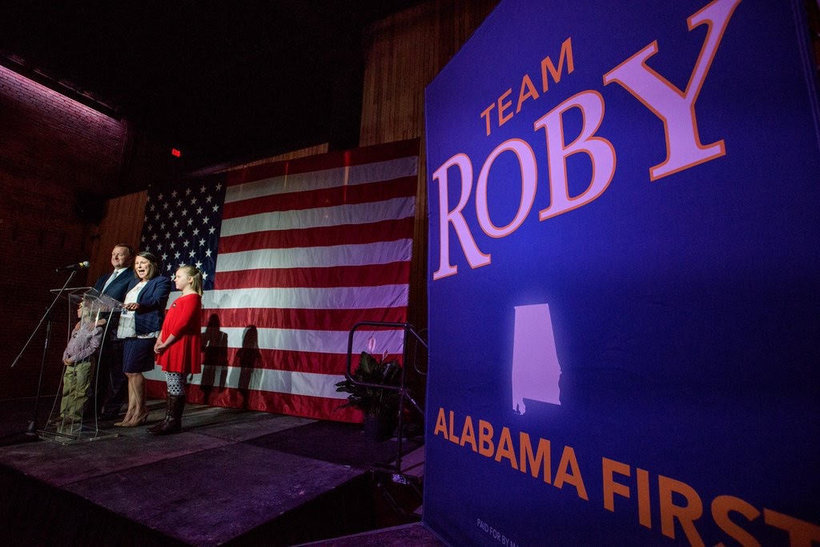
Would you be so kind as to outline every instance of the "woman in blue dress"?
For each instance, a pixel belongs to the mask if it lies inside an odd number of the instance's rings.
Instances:
[[[118,338],[124,339],[123,350],[123,369],[128,381],[128,410],[122,421],[113,424],[122,427],[133,427],[146,423],[149,412],[145,403],[145,383],[143,373],[153,369],[155,360],[154,345],[161,328],[171,287],[170,279],[160,274],[158,259],[151,252],[139,252],[134,261],[135,278],[131,281],[125,298],[118,329]]]

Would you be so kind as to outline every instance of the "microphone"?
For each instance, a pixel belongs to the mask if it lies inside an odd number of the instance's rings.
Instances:
[[[55,271],[78,270],[89,268],[90,264],[89,261],[82,261],[82,262],[71,264],[61,267],[55,269]]]

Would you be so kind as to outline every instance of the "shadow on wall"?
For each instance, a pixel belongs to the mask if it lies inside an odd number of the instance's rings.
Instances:
[[[221,328],[220,317],[216,314],[211,314],[208,321],[202,340],[202,350],[203,354],[202,375],[200,387],[203,393],[205,404],[213,404],[212,397],[216,395],[213,391],[215,387],[221,388],[225,386],[228,361],[227,351],[228,347],[228,335]],[[219,382],[216,377],[218,370],[220,374]]]
[[[202,351],[203,357],[201,382],[199,387],[202,393],[202,403],[214,406],[228,406],[236,408],[248,409],[254,368],[261,368],[262,362],[258,339],[258,328],[254,325],[246,326],[243,333],[242,347],[238,349],[231,367],[228,352],[228,334],[221,330],[221,323],[218,314],[210,314],[202,340]],[[238,369],[238,377],[235,376],[236,370],[229,376],[230,369]]]
[[[242,346],[237,353],[234,366],[239,367],[240,371],[238,382],[237,389],[241,398],[241,408],[248,408],[250,392],[250,386],[253,370],[261,366],[261,354],[258,343],[258,328],[254,325],[248,325],[243,334],[243,339]]]

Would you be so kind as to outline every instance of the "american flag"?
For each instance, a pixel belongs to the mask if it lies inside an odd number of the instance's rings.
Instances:
[[[177,268],[183,264],[196,265],[203,273],[204,289],[213,289],[225,187],[223,176],[199,181],[180,184],[173,187],[153,187],[149,189],[140,246],[141,250],[150,251],[160,259],[162,272],[172,278]]]
[[[211,284],[203,296],[203,335],[206,345],[202,374],[190,379],[189,401],[352,422],[360,417],[354,409],[340,409],[348,394],[336,392],[335,383],[344,378],[349,328],[359,321],[406,322],[418,167],[418,142],[409,141],[230,171],[221,178],[183,185],[162,193],[164,199],[150,197],[146,207],[145,246],[159,245],[156,251],[175,268],[179,261],[200,264]],[[361,329],[354,338],[353,355],[365,350],[380,356],[400,357],[403,345],[403,331],[389,329]],[[221,192],[221,201],[199,211],[192,224],[190,201],[196,196],[196,211],[202,200],[198,196],[212,196],[211,204]],[[172,214],[164,205],[150,209],[161,202],[176,205]],[[179,219],[176,237],[168,226]],[[161,395],[161,386],[155,385],[151,392]],[[148,379],[162,380],[157,370]],[[202,217],[205,210],[216,216]]]

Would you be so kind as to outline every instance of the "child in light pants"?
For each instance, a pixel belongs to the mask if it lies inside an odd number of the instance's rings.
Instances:
[[[63,354],[63,362],[65,366],[60,413],[59,430],[75,430],[81,425],[83,414],[89,398],[90,386],[94,368],[95,354],[101,343],[104,327],[96,325],[96,319],[89,306],[82,304],[78,307],[77,315],[80,320],[75,326]]]

